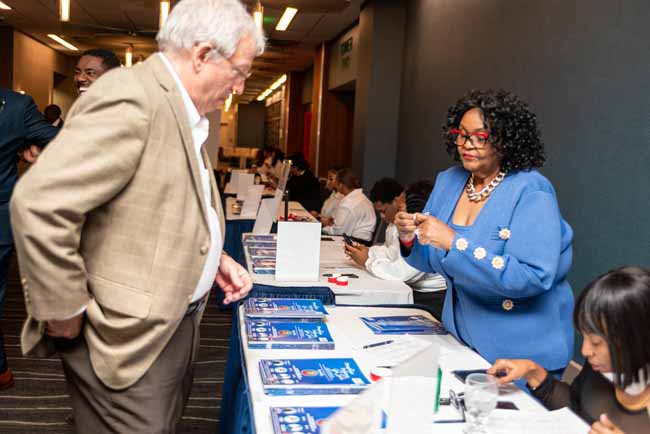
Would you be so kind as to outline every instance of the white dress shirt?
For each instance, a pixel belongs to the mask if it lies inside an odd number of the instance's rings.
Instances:
[[[335,215],[338,208],[340,202],[344,196],[340,193],[336,191],[332,191],[331,195],[326,199],[322,207],[320,215],[324,216],[331,217]]]
[[[422,272],[409,265],[403,258],[400,253],[399,235],[395,224],[389,224],[386,230],[385,243],[381,245],[372,246],[368,252],[369,256],[365,264],[367,271],[376,277],[385,280],[393,280],[405,282],[411,286],[417,291],[428,292],[443,290],[446,288],[446,281],[441,275]]]
[[[198,284],[193,293],[192,302],[199,300],[212,288],[218,269],[223,245],[218,216],[212,204],[212,194],[209,174],[201,153],[201,149],[209,134],[209,122],[206,117],[200,115],[178,75],[169,61],[163,54],[158,53],[172,76],[181,94],[184,104],[192,134],[195,153],[200,171],[200,176],[207,212],[207,217],[211,241],[208,253]]]
[[[323,232],[333,235],[338,235],[345,234],[366,241],[371,241],[372,236],[376,223],[376,215],[373,205],[360,188],[354,190],[342,198],[334,217],[334,224],[323,229]]]

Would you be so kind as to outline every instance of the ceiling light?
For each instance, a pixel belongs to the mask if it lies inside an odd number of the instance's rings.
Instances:
[[[126,49],[125,54],[125,65],[126,67],[130,67],[132,66],[133,52],[133,47],[129,45]]]
[[[282,76],[271,85],[270,88],[271,90],[275,90],[276,89],[284,83],[286,82],[287,78],[286,74]]]
[[[64,40],[60,37],[58,35],[52,34],[47,34],[47,36],[63,46],[71,50],[78,51],[78,48],[70,43]]]
[[[0,9],[7,10],[11,10],[12,8],[8,5],[1,1],[0,2]]]
[[[232,103],[233,96],[232,92],[225,101],[224,106],[224,111],[227,112],[228,112]]]
[[[254,10],[253,15],[254,21],[258,28],[261,29],[263,28],[263,7],[259,1],[258,1]]]
[[[62,21],[66,22],[70,20],[70,0],[60,0],[59,3],[59,15],[60,21]]]
[[[288,28],[294,17],[299,10],[295,8],[287,7],[284,12],[279,21],[275,29],[279,31],[284,31]]]
[[[170,0],[160,0],[160,5],[159,28],[162,28],[168,17],[170,10]]]

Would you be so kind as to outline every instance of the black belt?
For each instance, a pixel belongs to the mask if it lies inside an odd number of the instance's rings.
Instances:
[[[206,301],[208,295],[204,296],[200,299],[193,302],[189,304],[186,311],[185,316],[187,316],[191,315],[195,313],[201,308],[203,303]]]

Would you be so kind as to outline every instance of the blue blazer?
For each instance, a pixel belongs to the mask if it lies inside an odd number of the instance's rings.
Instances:
[[[0,244],[12,244],[12,239],[8,209],[8,205],[17,177],[17,165],[18,159],[17,152],[29,145],[33,144],[43,147],[54,138],[59,130],[51,125],[39,112],[32,98],[28,96],[0,87]]]
[[[438,272],[446,278],[448,287],[443,310],[443,323],[449,331],[475,349],[492,364],[497,358],[525,358],[533,360],[550,370],[565,368],[572,357],[574,340],[572,318],[574,302],[572,290],[566,278],[572,262],[572,229],[561,217],[555,192],[549,181],[536,170],[509,173],[488,199],[472,226],[458,227],[450,250],[446,251],[416,242],[406,261],[415,268],[427,272]],[[453,167],[439,174],[424,210],[450,226],[457,202],[468,180],[469,173],[461,167]]]

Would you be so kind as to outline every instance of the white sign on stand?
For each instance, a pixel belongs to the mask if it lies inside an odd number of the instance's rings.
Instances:
[[[277,190],[278,189],[284,193],[286,189],[286,184],[287,184],[290,173],[291,167],[292,164],[290,160],[284,160],[282,167],[281,173],[278,182]]]
[[[241,215],[243,217],[255,218],[258,211],[258,207],[260,203],[264,189],[264,185],[253,185],[249,186],[246,194],[242,208]]]
[[[262,200],[252,232],[255,234],[266,234],[270,233],[273,223],[277,216],[278,210],[282,196],[277,195],[273,198],[268,198]]]
[[[409,359],[391,369],[391,376],[387,379],[390,385],[387,409],[388,418],[386,434],[419,433],[431,432],[432,412],[435,406],[438,364],[440,349],[439,345],[432,343]]]
[[[321,232],[321,223],[299,222],[278,222],[278,232],[275,279],[279,281],[306,281],[315,282],[319,280],[320,242]]]
[[[423,433],[431,432],[433,410],[436,397],[436,376],[440,349],[438,345],[432,344],[425,347],[407,360],[391,369],[391,375],[370,386],[346,405],[342,407],[324,421],[321,427],[321,434],[375,434],[380,432],[382,409],[387,415],[385,434]]]
[[[248,173],[240,173],[237,177],[237,200],[243,200],[248,192],[248,188],[254,185],[254,179],[255,175]]]

